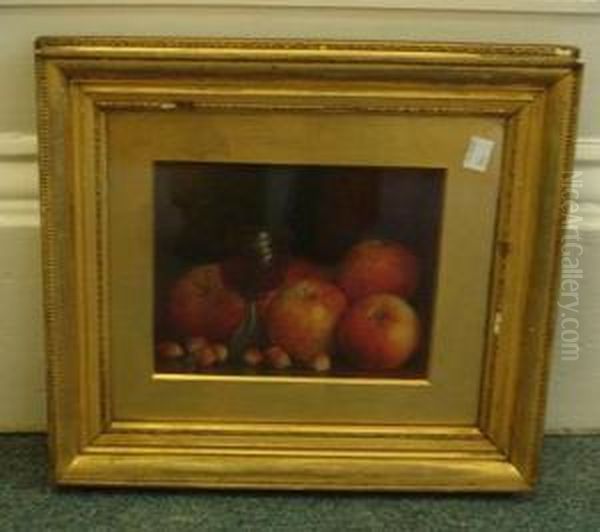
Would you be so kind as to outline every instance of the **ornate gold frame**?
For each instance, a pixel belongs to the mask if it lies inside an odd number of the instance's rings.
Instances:
[[[519,491],[531,489],[537,476],[537,457],[541,441],[562,221],[561,194],[568,189],[581,70],[576,49],[560,46],[421,43],[202,40],[162,38],[48,38],[37,41],[37,57],[46,331],[47,337],[50,441],[53,475],[58,484],[291,489],[490,491]],[[450,131],[459,120],[491,120],[502,128],[502,149],[497,160],[499,190],[493,237],[489,242],[492,256],[477,414],[472,423],[430,423],[416,411],[412,423],[320,422],[228,418],[224,409],[210,418],[155,418],[128,419],[115,396],[115,353],[111,344],[115,332],[110,316],[119,293],[110,287],[111,269],[128,251],[113,246],[115,215],[108,212],[114,192],[106,182],[117,157],[109,140],[114,116],[157,116],[168,126],[171,112],[184,118],[208,108],[224,113],[315,113],[327,117],[355,114],[417,118],[433,117]],[[386,405],[393,408],[395,389],[385,382],[367,382],[356,388],[381,393]],[[242,393],[248,381],[215,377],[180,386],[235,386]],[[330,378],[303,381],[304,391],[338,385]],[[191,153],[184,126],[171,143]],[[287,394],[295,384],[283,378],[277,384]],[[134,161],[135,149],[125,150],[120,159]],[[253,390],[267,385],[255,377]],[[422,163],[432,162],[425,149]]]

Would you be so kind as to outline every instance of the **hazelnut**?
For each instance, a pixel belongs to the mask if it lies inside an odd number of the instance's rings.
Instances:
[[[167,359],[176,359],[184,356],[185,352],[181,345],[175,342],[169,341],[159,343],[156,347],[156,351],[158,355],[162,358]]]
[[[194,353],[197,367],[201,369],[208,368],[214,365],[217,361],[217,356],[214,350],[211,347],[207,346],[200,349]]]
[[[292,364],[291,360],[287,352],[286,352],[281,348],[277,346],[273,346],[266,351],[266,357],[269,365],[275,369],[281,370],[290,367]]]
[[[261,364],[264,358],[263,354],[259,349],[255,348],[250,348],[245,351],[243,358],[245,363],[249,366],[255,367]]]
[[[216,343],[212,345],[212,349],[216,356],[218,363],[223,363],[227,360],[228,356],[228,350],[226,346],[222,344],[218,343]]]
[[[319,353],[313,360],[311,364],[312,369],[318,372],[325,372],[331,370],[331,361],[330,356],[324,353]]]
[[[192,354],[197,354],[203,349],[209,346],[208,341],[203,337],[193,337],[186,340],[185,345],[187,351]]]

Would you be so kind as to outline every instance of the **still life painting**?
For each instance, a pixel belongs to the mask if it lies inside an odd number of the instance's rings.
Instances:
[[[282,375],[421,378],[426,374],[429,329],[432,317],[444,171],[424,168],[264,165],[175,162],[160,162],[155,165],[155,354],[157,372]]]
[[[575,48],[563,45],[460,43],[44,36],[36,42],[39,116],[40,186],[48,373],[48,417],[51,476],[59,485],[234,489],[515,492],[531,490],[537,479],[564,217],[562,196],[569,180],[582,66]]]

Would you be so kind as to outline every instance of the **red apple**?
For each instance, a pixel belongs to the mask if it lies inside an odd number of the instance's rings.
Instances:
[[[392,294],[376,294],[367,297],[353,304],[341,319],[337,335],[339,349],[351,364],[358,368],[368,370],[383,370],[399,368],[407,361],[417,348],[420,334],[420,324],[415,312],[406,301]]]
[[[193,268],[174,282],[170,291],[166,308],[168,320],[177,334],[184,337],[203,337],[210,341],[223,342],[227,341],[243,320],[246,310],[246,303],[238,293],[226,287],[222,280],[219,265],[212,264]]]
[[[266,318],[266,328],[270,341],[288,354],[293,362],[308,366],[315,357],[325,352],[330,352],[333,344],[335,327],[339,318],[346,307],[346,299],[342,291],[333,284],[319,279],[312,278],[301,280],[283,287],[277,292],[268,308]]]
[[[318,264],[308,259],[299,257],[291,259],[288,263],[284,273],[283,284],[289,285],[301,280],[311,278],[318,279],[324,281],[328,281],[329,277],[324,268]]]
[[[291,285],[300,280],[313,278],[328,282],[329,277],[326,271],[319,265],[309,259],[301,258],[292,258],[284,267],[284,271],[281,279],[277,286],[263,294],[258,301],[258,307],[259,315],[264,318],[271,302],[279,289]]]
[[[375,240],[366,240],[352,247],[341,263],[338,276],[338,283],[352,302],[372,294],[381,293],[392,293],[404,298],[408,298],[413,295],[418,283],[418,261],[414,254],[404,246],[394,242]]]

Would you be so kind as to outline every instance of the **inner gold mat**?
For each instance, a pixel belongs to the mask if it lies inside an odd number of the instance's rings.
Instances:
[[[304,112],[246,110],[242,113],[211,108],[188,112],[114,112],[107,114],[109,295],[110,385],[114,420],[223,420],[242,422],[376,423],[474,424],[478,410],[492,253],[501,165],[503,123],[496,118],[453,117],[452,129],[444,116],[385,115],[358,111],[336,114]],[[153,358],[153,188],[154,164],[158,161],[231,162],[286,164],[416,167],[446,169],[446,178],[429,369],[427,380],[311,377],[280,377],[155,374]],[[469,170],[463,163],[472,136],[486,138],[496,144],[489,164],[484,171]]]

